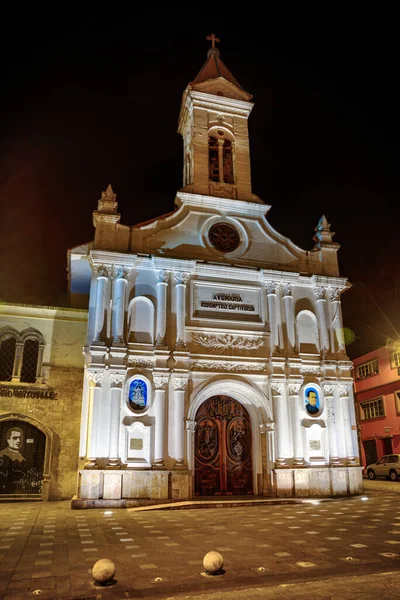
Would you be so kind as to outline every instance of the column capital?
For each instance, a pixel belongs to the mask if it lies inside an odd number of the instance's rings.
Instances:
[[[197,422],[192,420],[186,420],[186,430],[192,432],[193,434],[196,430],[197,426]]]
[[[259,424],[260,433],[263,434],[276,431],[275,430],[275,423],[273,422],[269,422],[267,423],[263,423]]]
[[[130,270],[129,268],[122,265],[116,265],[114,271],[116,280],[120,280],[121,279],[126,280],[128,277]]]
[[[342,384],[340,385],[339,386],[339,393],[341,397],[348,397],[350,392],[350,384]]]
[[[271,281],[264,281],[264,286],[266,290],[267,295],[273,295],[277,294],[279,288],[279,284],[277,282]]]
[[[100,265],[95,267],[97,278],[105,278],[107,279],[109,275],[109,267],[107,267],[104,265]]]
[[[169,275],[170,275],[169,271],[160,269],[155,271],[157,280],[157,284],[168,284],[169,280]]]
[[[274,396],[279,396],[283,395],[285,387],[283,382],[272,382],[270,385],[273,397]]]
[[[173,381],[174,388],[176,391],[181,390],[183,391],[187,389],[186,388],[188,383],[188,378],[174,378]]]
[[[334,395],[334,386],[329,384],[324,384],[323,387],[324,394],[326,397],[330,397]]]
[[[118,389],[122,388],[122,384],[124,383],[126,377],[126,373],[113,372],[109,372],[110,385],[112,389],[114,388]]]
[[[327,290],[331,302],[340,302],[340,295],[342,292],[343,291],[337,288],[331,288]]]
[[[318,286],[314,288],[314,294],[317,301],[326,299],[325,296],[326,290],[324,287],[320,287]]]
[[[154,376],[153,379],[154,385],[156,390],[165,390],[167,387],[169,381],[169,377],[163,376]]]
[[[300,390],[301,384],[297,383],[289,383],[288,386],[288,391],[290,396],[298,396]]]
[[[89,382],[90,387],[101,387],[102,381],[104,376],[104,372],[102,371],[87,371],[87,374]]]
[[[182,272],[178,271],[173,274],[176,285],[186,285],[189,279],[191,274],[188,272]]]
[[[293,284],[289,283],[284,283],[282,286],[283,297],[292,297],[293,289]]]

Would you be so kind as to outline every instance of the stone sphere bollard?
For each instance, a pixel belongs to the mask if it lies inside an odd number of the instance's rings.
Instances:
[[[94,579],[97,584],[102,585],[106,585],[110,583],[113,579],[115,574],[116,568],[114,563],[109,559],[99,559],[94,565],[92,570],[92,574]]]
[[[224,562],[223,556],[218,552],[214,551],[210,551],[204,556],[203,561],[203,565],[207,573],[215,575],[221,572],[223,568]]]

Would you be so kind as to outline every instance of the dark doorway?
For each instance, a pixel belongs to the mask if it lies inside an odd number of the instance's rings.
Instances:
[[[214,396],[204,402],[198,410],[196,416],[197,426],[195,440],[195,495],[238,495],[253,494],[252,467],[252,449],[251,422],[247,411],[238,401],[226,396]]]
[[[377,451],[376,444],[375,440],[369,440],[367,441],[363,441],[364,451],[365,451],[366,463],[365,467],[366,466],[370,464],[375,463],[377,460]]]
[[[391,454],[393,453],[392,442],[392,437],[385,437],[387,438],[383,438],[384,454]]]
[[[46,435],[32,424],[19,420],[0,421],[0,495],[24,495],[36,497],[41,494],[42,488],[46,441]]]

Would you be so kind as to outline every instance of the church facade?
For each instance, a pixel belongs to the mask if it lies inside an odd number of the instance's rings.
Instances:
[[[75,306],[89,305],[80,441],[78,487],[72,506],[127,506],[142,502],[224,495],[259,495],[283,497],[332,496],[362,493],[362,485],[350,361],[345,352],[340,296],[350,285],[338,272],[337,248],[326,217],[317,224],[314,249],[305,252],[272,228],[266,217],[270,207],[253,193],[251,183],[248,121],[252,108],[251,95],[242,88],[222,61],[213,39],[205,65],[183,93],[178,129],[183,139],[184,159],[183,186],[176,194],[174,212],[132,227],[121,224],[116,197],[110,185],[102,194],[93,217],[95,232],[94,242],[71,249],[68,258],[70,293]]]

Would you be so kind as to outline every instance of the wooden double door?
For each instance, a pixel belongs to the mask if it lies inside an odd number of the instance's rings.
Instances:
[[[253,494],[251,422],[247,410],[239,402],[227,396],[220,395],[211,397],[202,404],[196,413],[195,458],[195,495],[238,495]]]

